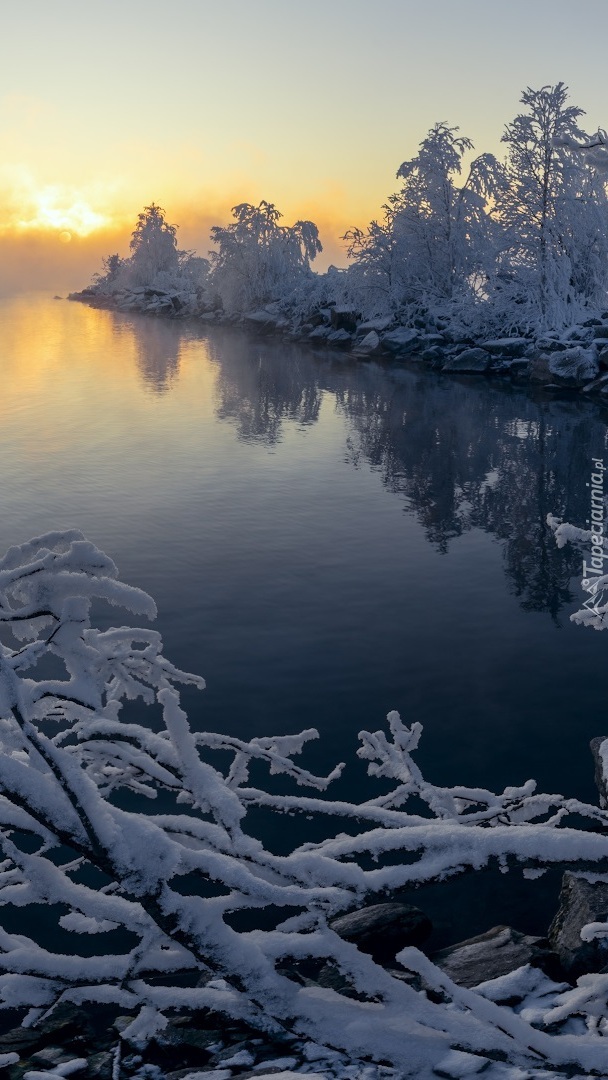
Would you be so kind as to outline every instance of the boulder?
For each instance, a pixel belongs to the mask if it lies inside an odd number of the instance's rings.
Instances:
[[[604,398],[608,397],[608,373],[605,373],[597,379],[587,384],[582,388],[582,392],[591,396],[596,397]]]
[[[567,385],[578,386],[596,377],[599,370],[598,362],[593,352],[580,346],[575,346],[561,352],[551,354],[548,363],[550,373],[561,382]]]
[[[529,365],[529,380],[535,383],[544,384],[554,383],[556,381],[549,368],[549,362],[550,356],[547,354],[541,354],[532,358]]]
[[[354,351],[356,355],[367,356],[377,353],[380,349],[380,339],[376,330],[371,330],[362,340],[357,343]]]
[[[486,372],[490,366],[491,360],[490,354],[484,349],[477,347],[467,349],[460,353],[449,358],[444,365],[442,370],[446,372]]]
[[[608,343],[600,349],[598,356],[598,363],[600,368],[605,370],[608,369]]]
[[[418,946],[427,939],[432,930],[431,921],[421,910],[413,906],[397,902],[390,902],[370,906],[333,919],[330,923],[331,928],[343,938],[355,944],[361,951],[372,955],[375,961],[380,964],[393,963],[397,952],[409,945]]]
[[[550,335],[547,335],[536,340],[536,347],[541,352],[563,351],[568,348],[568,343]]]
[[[433,1072],[436,1076],[450,1080],[463,1080],[467,1078],[477,1076],[485,1071],[491,1063],[490,1059],[480,1055],[452,1049],[433,1068]]]
[[[343,329],[339,329],[330,332],[327,337],[328,344],[343,348],[350,347],[353,339],[351,334],[347,331]]]
[[[608,921],[608,882],[591,882],[567,871],[563,876],[559,909],[549,929],[548,936],[566,975],[573,980],[584,974],[601,971],[608,963],[608,939],[595,939],[583,942],[581,935],[582,928],[591,923]]]
[[[482,342],[480,347],[494,356],[517,358],[523,357],[530,344],[528,339],[521,337],[506,337],[504,338],[494,339]]]
[[[499,925],[478,936],[466,940],[444,949],[431,956],[432,961],[460,986],[471,987],[506,974],[527,964],[538,967],[555,967],[555,959],[545,939],[525,935],[507,926]]]
[[[335,307],[331,309],[330,320],[330,325],[333,330],[345,330],[350,333],[354,333],[357,328],[357,317],[356,312],[345,308]]]
[[[423,349],[430,348],[434,346],[446,345],[446,340],[443,334],[439,333],[427,333],[420,336],[420,348]]]
[[[315,341],[320,340],[325,340],[329,335],[332,332],[329,327],[320,325],[310,332],[308,336],[309,340]]]
[[[401,327],[383,334],[381,338],[381,343],[384,350],[394,355],[409,355],[419,350],[421,336],[417,330],[410,328]]]
[[[368,320],[359,324],[357,328],[357,335],[364,336],[372,330],[374,330],[379,333],[387,329],[390,325],[393,317],[389,316]]]
[[[242,318],[245,326],[249,329],[264,333],[269,333],[275,329],[277,321],[276,316],[263,309],[245,313]]]
[[[593,336],[595,339],[608,338],[608,323],[602,322],[594,326],[593,331]]]
[[[590,745],[595,764],[595,772],[594,777],[599,795],[599,805],[605,810],[608,806],[608,737],[601,736],[592,739]],[[608,376],[603,377],[608,381]]]
[[[432,367],[439,368],[443,366],[446,358],[446,354],[444,349],[436,344],[422,351],[421,357],[422,361]]]

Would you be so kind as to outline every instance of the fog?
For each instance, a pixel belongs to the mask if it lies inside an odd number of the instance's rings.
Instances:
[[[103,259],[116,251],[122,256],[128,256],[131,225],[97,231],[84,238],[65,230],[61,232],[48,230],[6,231],[0,234],[0,295],[10,295],[22,292],[47,290],[53,294],[62,294],[84,288],[101,268]],[[197,213],[191,209],[180,217],[179,213],[168,213],[168,220],[180,224],[177,235],[179,248],[197,251],[198,255],[207,256],[211,245],[209,237],[211,226],[230,221],[229,214],[210,216]],[[345,246],[338,236],[349,226],[334,222],[317,215],[314,219],[319,227],[324,250],[314,263],[315,269],[322,272],[331,264],[345,266]],[[292,218],[285,216],[285,223],[292,224]]]

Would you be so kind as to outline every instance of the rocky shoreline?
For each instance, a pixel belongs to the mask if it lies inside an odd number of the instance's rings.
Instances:
[[[5,1032],[0,1037],[0,1068],[8,1080],[48,1080],[72,1075],[95,1080],[113,1080],[118,1077],[143,1080],[288,1080],[304,1074],[311,1080],[398,1080],[401,1074],[387,1065],[349,1060],[346,1055],[287,1032],[283,1038],[265,1037],[245,1024],[204,1010],[179,1013],[145,1045],[128,1033],[135,1014],[126,1015],[117,1005],[88,1005],[60,1004],[48,1018],[30,1027],[6,1027],[23,1019],[16,1011],[5,1015]],[[605,920],[608,909],[608,882],[565,872],[558,907],[544,938],[527,935],[509,926],[495,926],[478,935],[435,952],[426,950],[431,961],[458,986],[473,989],[493,1001],[515,1010],[522,1004],[520,969],[528,971],[526,982],[537,984],[541,995],[570,989],[580,977],[593,973],[608,973],[608,939],[582,940],[581,931],[585,925]],[[433,927],[423,911],[396,899],[370,906],[333,919],[331,925],[342,937],[370,955],[394,977],[409,983],[420,992],[434,993],[394,958],[406,946],[424,947]],[[511,1080],[512,1071],[500,1061],[453,1050],[432,1074],[453,1080],[483,1072],[487,1080]],[[284,968],[281,973],[303,986],[332,989],[347,996],[358,996],[338,970],[324,961],[302,961]],[[608,738],[600,737],[591,741],[601,806],[607,799],[605,762],[608,758]]]
[[[452,328],[444,321],[430,316],[417,318],[413,326],[400,325],[397,320],[387,317],[362,321],[355,311],[331,305],[319,308],[304,319],[290,319],[274,304],[242,314],[230,314],[202,301],[194,306],[177,293],[143,286],[136,289],[102,293],[93,288],[70,294],[68,299],[119,312],[132,312],[171,317],[194,317],[204,325],[238,326],[258,336],[269,337],[341,351],[361,360],[409,361],[450,374],[503,376],[520,385],[557,391],[577,391],[596,401],[608,401],[608,310],[562,332],[554,331],[536,335],[485,337]]]

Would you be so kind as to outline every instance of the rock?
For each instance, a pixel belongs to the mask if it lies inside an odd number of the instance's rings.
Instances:
[[[592,396],[607,397],[608,395],[608,373],[606,373],[590,383],[585,384],[582,388],[582,393]]]
[[[542,354],[534,357],[530,362],[529,367],[529,378],[533,383],[548,384],[554,382],[554,378],[549,368],[549,362],[550,356],[546,354]]]
[[[526,964],[554,969],[556,965],[555,957],[551,952],[545,939],[525,935],[507,926],[496,926],[484,933],[444,949],[431,956],[432,961],[446,973],[457,984],[467,987],[471,987],[506,974]]]
[[[338,330],[343,329],[350,333],[354,333],[357,328],[357,313],[349,309],[336,307],[331,309],[330,320],[331,329]]]
[[[593,337],[597,339],[600,338],[608,338],[608,323],[602,322],[595,325],[593,329]]]
[[[112,1080],[113,1067],[114,1063],[114,1054],[108,1051],[104,1051],[89,1056],[87,1062],[87,1078],[92,1078],[92,1080]]]
[[[380,348],[380,339],[376,330],[371,330],[361,341],[356,344],[354,351],[355,355],[362,355],[367,356],[378,352]]]
[[[341,937],[355,944],[361,951],[372,955],[375,961],[381,964],[394,961],[395,954],[403,948],[410,945],[419,945],[428,938],[432,929],[431,921],[421,910],[413,906],[397,902],[389,902],[364,908],[331,920],[330,925]]]
[[[449,358],[444,365],[442,370],[446,372],[486,372],[490,366],[491,360],[490,354],[484,349],[477,347],[467,349],[460,353]]]
[[[599,794],[599,805],[604,809],[608,807],[608,737],[601,736],[591,740],[590,745],[595,764],[595,771],[594,778]],[[604,376],[605,379],[608,383],[608,376]]]
[[[563,341],[558,338],[547,335],[536,340],[536,346],[541,352],[562,351],[568,348],[568,343]]]
[[[513,337],[509,338],[500,338],[482,342],[479,347],[494,356],[518,358],[523,357],[530,344],[528,339],[521,337]]]
[[[550,354],[548,365],[551,375],[566,385],[577,386],[596,377],[599,370],[599,366],[594,354],[580,346],[575,346],[562,352]]]
[[[328,344],[344,348],[345,347],[350,347],[353,339],[351,334],[344,329],[338,329],[330,332],[327,337]]]
[[[352,984],[345,975],[344,976],[335,964],[329,963],[324,965],[314,980],[309,985],[317,985],[334,990],[342,995],[357,999],[361,999],[361,995],[356,992]]]
[[[381,338],[381,345],[384,350],[394,355],[409,355],[419,350],[421,336],[418,331],[410,328],[401,327],[383,334]]]
[[[484,1071],[490,1064],[490,1058],[458,1050],[452,1050],[433,1067],[433,1073],[447,1080],[457,1080],[478,1075]]]
[[[330,328],[326,326],[319,326],[312,330],[308,336],[308,339],[314,341],[320,340],[324,340],[328,337],[331,332]]]
[[[275,316],[262,309],[261,310],[245,313],[242,317],[244,325],[250,329],[260,331],[264,333],[268,333],[275,329],[277,320]]]
[[[504,369],[509,376],[513,379],[518,380],[528,379],[530,366],[530,360],[521,358],[510,361],[505,364]]]
[[[608,962],[608,939],[595,939],[588,942],[581,939],[581,929],[589,923],[608,921],[608,882],[592,883],[567,871],[563,876],[560,897],[560,906],[548,932],[549,939],[567,976],[574,980],[583,974],[600,971]]]
[[[599,367],[604,370],[608,369],[608,343],[601,348],[598,355],[598,359]]]
[[[357,328],[357,336],[365,336],[369,331],[374,330],[379,333],[387,329],[390,325],[392,321],[392,316],[387,316],[374,319],[368,320],[359,324]]]
[[[446,356],[444,349],[436,344],[422,351],[421,357],[422,361],[432,367],[438,368],[443,366]]]
[[[421,349],[431,348],[431,347],[444,345],[446,344],[446,340],[443,334],[437,333],[427,333],[422,335],[421,335],[419,344]]]

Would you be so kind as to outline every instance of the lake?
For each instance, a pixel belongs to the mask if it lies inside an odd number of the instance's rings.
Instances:
[[[579,397],[536,396],[498,381],[442,376],[430,371],[353,361],[344,355],[249,338],[237,330],[90,309],[76,303],[29,296],[0,300],[2,510],[0,548],[60,526],[77,526],[117,562],[122,578],[155,596],[167,656],[180,667],[205,675],[207,690],[184,698],[194,727],[249,736],[318,728],[322,736],[307,758],[309,767],[327,769],[338,759],[350,763],[339,792],[363,798],[367,781],[355,757],[358,730],[379,728],[389,708],[425,725],[418,762],[437,783],[502,787],[536,777],[541,788],[597,802],[588,740],[608,731],[605,708],[608,637],[568,622],[583,600],[579,554],[557,548],[545,523],[548,511],[583,526],[588,515],[591,458],[605,454],[605,411]],[[505,921],[536,933],[546,928],[559,882],[555,875],[534,883],[485,873],[418,898],[437,921],[437,943]]]

